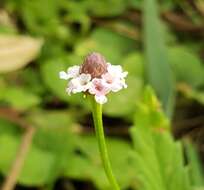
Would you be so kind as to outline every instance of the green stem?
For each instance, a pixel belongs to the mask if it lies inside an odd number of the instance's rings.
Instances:
[[[120,188],[113,174],[110,162],[106,145],[104,134],[102,116],[102,105],[98,104],[93,97],[91,97],[92,107],[92,113],[94,122],[95,130],[98,142],[99,149],[103,165],[103,166],[105,170],[106,175],[111,185],[113,190],[120,190]]]

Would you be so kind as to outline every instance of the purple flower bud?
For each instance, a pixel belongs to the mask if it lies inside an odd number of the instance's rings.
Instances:
[[[91,53],[86,56],[84,61],[80,68],[80,74],[84,73],[86,74],[90,74],[92,78],[101,78],[101,76],[107,72],[107,66],[108,66],[104,57],[99,53],[94,52],[92,53]]]

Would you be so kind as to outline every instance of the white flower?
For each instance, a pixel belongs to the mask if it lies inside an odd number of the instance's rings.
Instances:
[[[59,73],[60,79],[62,79],[67,80],[71,78],[75,78],[79,76],[80,66],[73,66],[69,68],[68,68],[67,72],[62,71]]]
[[[79,77],[74,78],[68,83],[68,87],[67,87],[66,91],[70,96],[71,94],[72,93],[74,94],[79,92],[83,92],[87,91],[90,87],[91,83],[90,80],[91,82],[91,75],[89,74],[82,74],[78,76]]]
[[[123,79],[127,76],[128,72],[124,72],[122,71],[122,67],[118,65],[112,65],[109,63],[107,68],[108,72],[102,75],[102,77],[104,80],[106,84],[105,84],[111,91],[116,92],[122,89],[123,88],[127,88],[127,86],[125,82],[125,79]]]
[[[108,73],[114,77],[117,77],[122,79],[126,77],[128,73],[129,72],[123,72],[122,67],[119,65],[111,65],[109,62],[108,65],[107,69]]]
[[[107,102],[107,97],[105,95],[110,91],[108,87],[104,85],[104,80],[102,79],[94,78],[92,81],[91,85],[89,89],[89,93],[95,95],[95,99],[98,103],[103,104]]]

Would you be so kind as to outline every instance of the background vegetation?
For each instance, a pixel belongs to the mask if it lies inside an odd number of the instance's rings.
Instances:
[[[109,95],[109,101],[104,107],[104,122],[109,150],[114,172],[122,189],[153,190],[204,190],[204,177],[202,173],[202,158],[204,154],[203,143],[204,132],[202,128],[204,123],[204,67],[203,63],[204,55],[204,2],[200,0],[186,0],[182,1],[170,0],[31,0],[1,0],[0,5],[0,153],[0,182],[3,190],[11,190],[17,182],[16,189],[61,190],[75,190],[79,189],[90,190],[98,189],[105,190],[110,189],[102,167],[92,124],[89,102],[80,95],[68,96],[65,92],[66,82],[59,79],[58,72],[72,65],[81,64],[85,55],[90,52],[97,51],[103,54],[111,64],[121,64],[129,73],[127,80],[128,88],[118,93]],[[10,188],[4,188],[9,184]]]

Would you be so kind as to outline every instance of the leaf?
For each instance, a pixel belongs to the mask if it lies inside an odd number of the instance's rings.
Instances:
[[[157,99],[154,94],[154,91],[149,86],[145,88],[145,89],[141,95],[143,97],[139,100],[142,100],[143,103],[140,103],[137,99],[136,113],[134,119],[138,126],[142,126],[148,129],[149,128],[157,128],[162,130],[163,128],[169,130],[170,126],[169,120],[166,118],[161,107],[160,103]]]
[[[174,47],[169,49],[168,53],[169,55],[169,59],[174,71],[176,78],[178,82],[184,82],[192,86],[193,87],[198,87],[202,85],[203,84],[204,76],[203,78],[204,68],[201,61],[196,54],[184,47],[181,47],[177,46],[179,47]]]
[[[67,157],[72,149],[73,149],[73,145],[75,140],[75,136],[72,131],[74,131],[75,127],[74,120],[69,112],[59,111],[47,111],[37,110],[39,111],[30,112],[26,118],[26,120],[34,126],[37,127],[37,131],[33,140],[36,146],[40,147],[40,148],[58,155],[59,160],[60,158],[61,160],[63,156]]]
[[[133,140],[134,146],[134,150],[132,153],[132,157],[135,167],[136,176],[138,176],[139,184],[139,189],[143,190],[187,190],[191,189],[189,176],[185,166],[184,165],[184,157],[182,147],[180,142],[176,142],[173,138],[168,129],[168,122],[166,122],[167,118],[158,107],[158,102],[151,89],[147,88],[144,92],[142,100],[138,102],[138,104],[135,116],[135,121],[134,125],[131,129],[131,135]],[[153,115],[157,116],[155,121],[151,119],[154,119]]]
[[[192,183],[193,186],[197,188],[204,187],[204,174],[203,174],[201,161],[198,154],[196,147],[191,141],[187,140],[184,141],[187,155],[187,157],[189,161],[189,173],[191,177]]]
[[[142,0],[129,0],[129,4],[131,5],[128,5],[134,8],[139,9],[141,8],[143,3]]]
[[[29,1],[23,0],[17,4],[17,8],[18,12],[20,10],[21,17],[26,27],[32,34],[45,35],[49,36],[50,34],[53,35],[53,33],[57,33],[58,28],[59,26],[58,17],[59,3],[58,3],[54,0],[33,0]],[[46,5],[46,10],[45,8]]]
[[[144,59],[142,54],[138,52],[134,52],[129,54],[123,59],[122,64],[124,70],[128,71],[128,76],[131,76],[129,75],[143,79],[144,75]]]
[[[0,99],[7,103],[12,107],[22,111],[24,111],[35,106],[39,105],[40,101],[41,101],[39,97],[38,96],[27,91],[23,88],[19,87],[12,87],[4,89],[2,97]]]
[[[4,73],[12,71],[19,69],[23,67],[29,63],[34,59],[35,59],[41,48],[42,44],[42,40],[37,39],[25,36],[11,35],[0,34],[0,73]]]
[[[27,157],[19,179],[19,180],[22,184],[33,185],[39,185],[44,184],[49,180],[53,166],[55,161],[55,157],[53,157],[53,155],[48,152],[37,149],[35,146],[32,146]],[[1,156],[0,161],[0,170],[5,174],[7,174],[10,168],[12,162],[14,161],[17,149],[18,149],[20,143],[20,139],[13,136],[4,135],[0,135],[0,152]]]
[[[39,186],[53,182],[62,174],[64,169],[69,161],[69,159],[73,150],[74,135],[70,133],[73,129],[73,124],[69,114],[62,112],[43,112],[37,111],[39,112],[31,112],[27,114],[26,121],[37,128],[36,131],[31,148],[30,149],[27,156],[19,178],[19,183],[25,185],[34,186]],[[22,131],[17,130],[16,126],[10,123],[0,119],[0,155],[2,155],[0,158],[0,170],[3,174],[7,174],[14,159],[18,148],[20,144]]]
[[[41,78],[40,73],[37,69],[33,69],[32,67],[27,67],[19,72],[18,75],[20,81],[23,81],[23,87],[27,92],[35,94],[40,96],[45,94],[46,92],[46,90]]]
[[[90,17],[88,15],[87,11],[90,6],[89,5],[89,0],[87,1],[81,1],[80,3],[76,1],[62,1],[61,5],[63,8],[65,13],[64,13],[66,18],[69,23],[75,23],[79,24],[80,28],[80,31],[82,31],[82,33],[86,32],[90,29],[91,23]]]
[[[145,47],[146,61],[145,66],[148,79],[149,82],[155,90],[161,102],[166,114],[171,117],[173,111],[174,103],[174,85],[172,73],[169,63],[165,43],[162,27],[158,16],[157,9],[157,5],[156,0],[145,0],[144,3],[144,43]]]
[[[116,16],[124,12],[127,6],[127,2],[124,0],[109,0],[108,2],[105,0],[95,1],[93,0],[89,0],[89,4],[90,10],[89,10],[93,15],[106,17],[109,16]],[[111,6],[111,10],[110,8]]]
[[[113,94],[108,95],[108,101],[104,106],[104,113],[110,116],[115,117],[126,117],[126,119],[132,119],[133,114],[135,110],[136,101],[140,98],[140,93],[142,89],[143,83],[144,82],[137,78],[132,76],[128,76],[126,82],[128,84],[128,88],[116,93],[111,93]]]
[[[86,136],[78,136],[76,143],[77,153],[75,151],[74,157],[72,157],[73,161],[69,162],[69,163],[65,172],[67,176],[74,176],[80,179],[91,179],[96,185],[99,189],[110,189],[110,185],[105,175],[100,156],[98,149],[97,139],[93,136],[88,135]],[[130,182],[134,179],[134,171],[130,162],[129,161],[130,157],[129,153],[131,149],[129,143],[121,139],[107,138],[106,140],[109,153],[114,173],[119,181],[121,188],[125,188],[129,186]]]
[[[122,59],[129,53],[133,51],[133,50],[136,46],[134,41],[117,33],[107,29],[101,27],[96,29],[91,33],[90,38],[86,38],[77,44],[75,48],[75,52],[77,56],[83,57],[87,55],[89,53],[95,51],[99,52],[105,56],[108,62],[110,62],[113,64],[121,64]]]
[[[20,135],[21,133],[21,131],[18,125],[12,122],[8,121],[5,119],[0,117],[0,135],[6,134],[13,135]]]
[[[64,58],[56,57],[54,58],[48,59],[41,63],[42,64],[40,68],[41,74],[44,81],[48,88],[51,89],[54,94],[65,100],[69,99],[68,98],[67,94],[65,92],[66,85],[67,81],[63,80],[60,80],[59,76],[59,72],[67,69],[66,66],[66,59]]]

